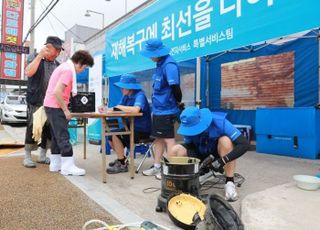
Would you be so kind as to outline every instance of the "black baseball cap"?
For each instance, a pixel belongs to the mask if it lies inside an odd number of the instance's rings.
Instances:
[[[53,45],[56,49],[64,50],[64,48],[62,46],[63,41],[58,37],[54,36],[48,36],[46,40],[46,41],[45,45],[49,43]]]

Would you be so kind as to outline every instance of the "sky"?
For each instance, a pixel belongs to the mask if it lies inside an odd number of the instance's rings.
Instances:
[[[102,15],[92,13],[90,17],[85,17],[86,10],[93,10],[104,14],[104,21],[106,26],[125,14],[126,8],[126,2],[127,4],[127,13],[147,0],[112,0],[108,1],[104,0],[60,0],[48,15],[39,25],[35,30],[35,47],[38,51],[42,48],[47,36],[52,35],[57,36],[64,40],[64,32],[74,26],[75,24],[92,27],[100,29],[102,28]],[[24,11],[24,24],[23,31],[24,33],[23,40],[30,27],[30,2],[34,0],[25,0]],[[35,21],[51,1],[52,0],[35,0]],[[2,0],[1,1],[1,11],[2,9]],[[30,39],[29,35],[28,39]]]

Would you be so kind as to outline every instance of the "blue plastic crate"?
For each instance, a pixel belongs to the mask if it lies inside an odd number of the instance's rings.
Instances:
[[[312,159],[317,159],[320,155],[320,134],[319,130],[320,118],[320,111],[312,107],[303,107],[299,108],[279,108],[257,109],[256,118],[256,152],[265,153]]]

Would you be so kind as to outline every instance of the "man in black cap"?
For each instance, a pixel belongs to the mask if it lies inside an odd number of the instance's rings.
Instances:
[[[33,168],[37,166],[32,160],[31,151],[37,150],[38,146],[32,137],[33,123],[33,114],[37,109],[43,105],[43,101],[51,74],[54,70],[60,63],[55,60],[63,49],[62,45],[62,41],[59,37],[52,36],[47,37],[45,45],[40,51],[27,66],[25,69],[25,73],[28,77],[27,96],[27,103],[28,107],[27,114],[27,124],[25,140],[25,155],[23,165],[28,168]],[[47,123],[46,123],[43,128],[41,139],[40,148],[40,154],[39,158],[37,162],[44,164],[50,164],[50,159],[46,155],[47,150],[50,146],[47,140],[50,139],[50,129]]]

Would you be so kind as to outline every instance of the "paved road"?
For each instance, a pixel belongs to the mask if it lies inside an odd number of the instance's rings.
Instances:
[[[19,146],[24,145],[25,131],[26,129],[25,124],[16,124],[14,125],[0,124],[0,146]]]

